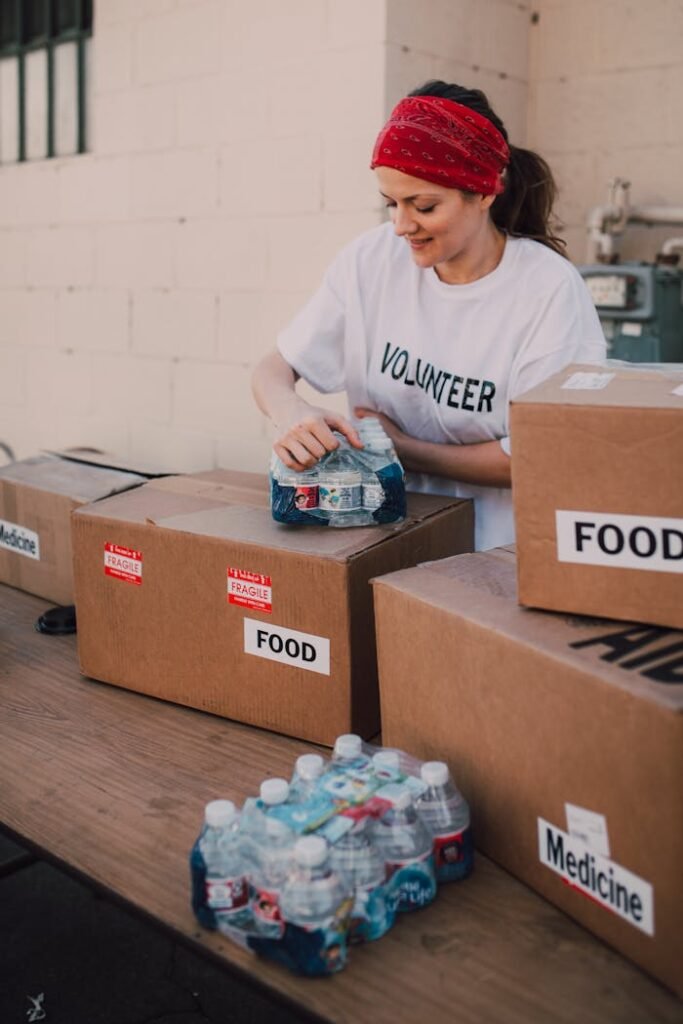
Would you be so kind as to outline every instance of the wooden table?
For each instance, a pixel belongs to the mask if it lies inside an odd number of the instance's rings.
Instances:
[[[0,585],[0,822],[214,957],[222,958],[266,988],[331,1021],[376,1024],[457,1022],[461,1024],[504,1024],[683,1022],[683,1003],[542,899],[480,855],[471,880],[442,888],[432,907],[401,919],[381,941],[352,949],[348,967],[334,978],[305,980],[236,947],[218,934],[200,930],[190,910],[188,856],[207,800],[223,796],[239,802],[256,791],[264,776],[290,774],[295,758],[311,745],[88,680],[79,675],[75,637],[46,637],[35,632],[33,623],[48,603]]]

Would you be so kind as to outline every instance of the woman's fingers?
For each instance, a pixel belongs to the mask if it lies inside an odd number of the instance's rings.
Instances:
[[[357,448],[364,448],[363,444],[358,433],[343,416],[324,410],[311,409],[311,413],[291,425],[277,440],[274,445],[274,450],[283,463],[289,468],[299,471],[312,468],[323,456],[339,447],[339,440],[334,431],[345,436],[351,445]]]
[[[291,438],[287,438],[279,441],[274,444],[274,450],[279,459],[289,468],[298,472],[302,472],[311,468],[316,464],[317,460],[306,448],[297,441]]]
[[[327,416],[327,423],[334,429],[345,436],[352,446],[361,449],[364,447],[363,443],[357,431],[347,419],[340,415],[330,413]]]

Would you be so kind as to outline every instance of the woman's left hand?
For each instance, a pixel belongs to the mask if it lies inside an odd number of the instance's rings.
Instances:
[[[394,421],[384,414],[373,409],[362,407],[356,407],[353,414],[358,418],[372,417],[378,419],[382,427],[387,435],[393,443],[399,455],[400,455],[399,447],[406,436]]]
[[[361,419],[365,417],[376,417],[393,443],[403,467],[407,472],[424,473],[474,485],[507,488],[511,487],[511,458],[503,449],[499,440],[493,440],[466,444],[429,442],[420,440],[408,434],[386,415],[370,408],[358,407],[354,409],[355,416]]]

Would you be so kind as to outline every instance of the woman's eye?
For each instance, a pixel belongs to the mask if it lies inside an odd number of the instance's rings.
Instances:
[[[416,212],[423,214],[431,213],[435,208],[435,204],[427,207],[421,208],[416,208]]]
[[[386,208],[394,208],[396,207],[396,203],[391,201],[386,201],[384,205],[385,205]]]

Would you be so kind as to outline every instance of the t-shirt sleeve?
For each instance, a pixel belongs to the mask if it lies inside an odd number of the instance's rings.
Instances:
[[[566,275],[539,310],[530,335],[514,361],[508,386],[508,410],[506,416],[506,425],[509,430],[509,401],[542,382],[571,363],[601,363],[606,357],[606,340],[593,302],[582,278],[572,265],[568,265]],[[510,443],[507,437],[501,443],[504,451],[510,454]]]
[[[290,323],[277,335],[276,346],[286,362],[308,383],[318,391],[324,394],[343,391],[345,387],[345,361],[344,357],[345,313],[343,294],[342,269],[339,258],[328,270],[321,285]]]

